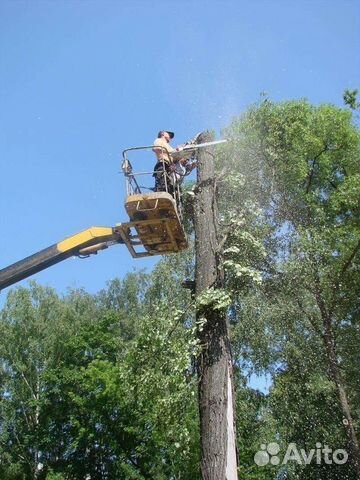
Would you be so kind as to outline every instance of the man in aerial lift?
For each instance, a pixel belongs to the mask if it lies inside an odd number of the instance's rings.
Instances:
[[[174,137],[174,132],[168,131],[160,131],[154,142],[154,146],[153,150],[157,158],[157,162],[154,168],[155,186],[155,191],[166,191],[165,175],[167,175],[169,180],[168,183],[168,193],[173,194],[174,186],[173,182],[182,183],[184,176],[191,172],[196,165],[196,163],[190,163],[186,157],[174,160],[171,155],[174,152],[182,152],[184,145],[178,145],[175,150],[170,144],[171,141]],[[192,142],[188,142],[186,145]]]
[[[181,216],[177,207],[181,198],[180,185],[184,177],[192,171],[197,165],[197,153],[199,149],[224,143],[226,139],[202,143],[199,143],[201,133],[196,135],[193,139],[175,149],[169,145],[175,133],[167,131],[161,131],[152,146],[130,148],[123,151],[123,170],[127,184],[127,198],[125,204],[130,220],[126,223],[119,223],[112,227],[93,227],[66,238],[59,242],[0,270],[0,290],[73,256],[84,258],[116,244],[125,244],[134,258],[142,257],[181,251],[188,246]],[[156,154],[157,160],[156,170],[161,169],[165,174],[167,169],[171,173],[169,181],[176,204],[166,195],[145,194],[141,190],[132,173],[132,168],[127,156],[127,152],[135,150],[148,150],[151,147]],[[161,178],[157,178],[158,191],[166,191],[165,175],[162,174],[164,186],[161,190]],[[145,218],[136,218],[136,213],[145,213]],[[149,208],[148,202],[153,202],[155,196],[155,206]],[[162,158],[166,165],[164,169]],[[137,250],[143,247],[142,251]]]
[[[157,162],[155,166],[153,175],[155,178],[155,191],[166,191],[165,175],[169,174],[172,161],[170,154],[176,150],[169,144],[174,137],[174,132],[163,130],[159,132],[157,137],[154,141],[154,146],[153,150],[157,158]],[[173,192],[173,187],[169,181],[168,187],[168,191],[171,195]]]

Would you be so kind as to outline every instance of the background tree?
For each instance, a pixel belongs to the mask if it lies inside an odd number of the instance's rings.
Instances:
[[[314,107],[304,101],[275,104],[267,100],[233,123],[227,133],[233,140],[226,149],[219,165],[223,181],[224,214],[230,226],[228,238],[228,266],[232,274],[228,279],[229,286],[236,293],[235,277],[242,279],[240,287],[244,287],[248,276],[256,280],[257,288],[248,293],[242,288],[234,303],[239,319],[236,329],[237,338],[244,343],[238,347],[241,357],[249,358],[249,352],[255,364],[271,370],[276,381],[280,367],[291,370],[294,360],[287,352],[301,348],[310,340],[313,345],[312,354],[324,362],[325,375],[332,387],[323,381],[324,394],[332,406],[331,396],[336,393],[336,403],[333,407],[334,419],[339,418],[336,412],[340,409],[343,421],[338,426],[346,436],[353,466],[359,477],[359,451],[356,427],[358,420],[358,404],[359,378],[348,366],[355,360],[352,351],[345,353],[345,339],[351,330],[355,344],[359,344],[359,327],[357,286],[359,282],[359,200],[360,196],[359,157],[359,135],[352,123],[350,113],[329,105]],[[236,197],[239,203],[230,208],[231,196]],[[250,243],[255,247],[252,256],[247,255]],[[261,336],[264,340],[249,335],[249,331]],[[239,220],[243,227],[242,231],[238,230]],[[310,365],[310,357],[303,365]],[[321,371],[320,361],[317,370]]]
[[[4,341],[1,358],[4,365],[1,402],[1,458],[2,478],[62,478],[73,479],[90,477],[96,479],[125,478],[196,478],[198,471],[198,442],[196,388],[192,375],[191,359],[196,349],[189,310],[192,301],[188,292],[175,282],[179,270],[186,267],[187,259],[185,254],[183,258],[172,257],[161,262],[151,274],[131,274],[122,281],[115,280],[97,296],[90,296],[81,291],[75,291],[61,299],[52,291],[33,285],[32,289],[17,289],[11,292],[0,323]],[[39,366],[35,373],[30,368],[26,377],[34,377],[33,383],[39,386],[37,399],[18,374],[13,374],[19,365],[18,356],[31,366],[37,361]],[[23,405],[37,421],[36,425],[23,420],[18,414]],[[17,354],[12,345],[25,334]]]

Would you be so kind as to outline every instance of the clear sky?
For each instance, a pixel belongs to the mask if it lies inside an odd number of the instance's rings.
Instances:
[[[1,210],[0,268],[93,225],[110,226],[127,219],[123,208],[124,182],[119,172],[121,151],[126,147],[151,144],[160,128],[176,131],[175,143],[181,143],[204,129],[214,129],[220,138],[222,128],[266,92],[274,100],[305,98],[316,104],[326,102],[342,105],[342,94],[345,88],[360,88],[360,4],[358,0],[113,0],[0,0],[0,148],[1,170],[0,206]],[[156,259],[133,260],[124,246],[117,246],[87,260],[70,259],[36,275],[37,281],[65,293],[67,287],[83,287],[90,292],[97,292],[110,279],[137,268],[152,268]],[[149,166],[154,163],[150,153]]]

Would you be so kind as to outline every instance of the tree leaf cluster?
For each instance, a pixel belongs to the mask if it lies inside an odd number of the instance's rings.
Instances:
[[[188,292],[176,283],[176,270],[172,258],[163,262],[150,275],[143,272],[130,274],[123,280],[114,280],[99,294],[91,296],[82,291],[71,291],[61,299],[53,290],[32,283],[29,289],[19,288],[11,291],[1,315],[0,325],[3,341],[1,349],[0,454],[0,478],[139,479],[196,478],[199,461],[196,400],[196,386],[192,372],[192,361],[194,348],[190,314],[184,309],[192,301]],[[175,259],[176,266],[180,266],[180,259]]]

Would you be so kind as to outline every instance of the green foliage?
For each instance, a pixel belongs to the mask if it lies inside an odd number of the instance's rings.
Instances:
[[[229,295],[225,290],[219,289],[210,288],[197,297],[196,302],[198,310],[205,310],[206,308],[210,308],[213,310],[226,310],[231,303],[231,299]]]
[[[2,373],[0,449],[2,478],[60,478],[75,479],[89,477],[93,478],[140,479],[195,478],[198,474],[198,438],[196,388],[192,373],[192,359],[196,348],[189,310],[185,308],[191,301],[187,291],[174,284],[174,279],[187,264],[186,257],[162,261],[151,275],[141,272],[127,276],[123,281],[115,280],[97,296],[90,296],[81,291],[72,291],[61,300],[52,290],[32,284],[30,289],[16,289],[10,293],[1,318],[0,327],[4,342],[1,347]],[[180,293],[176,298],[173,294],[177,287]]]
[[[277,431],[268,404],[268,400],[264,394],[246,387],[246,381],[238,372],[236,385],[237,395],[236,404],[237,420],[236,424],[238,440],[239,462],[239,478],[244,478],[252,480],[266,480],[270,478],[276,478],[276,474],[277,468],[270,465],[265,467],[259,468],[254,461],[254,456],[259,449],[261,444],[273,441]]]
[[[359,109],[360,105],[360,104],[357,100],[358,90],[356,89],[352,90],[346,89],[343,96],[344,103],[349,106],[352,110]]]
[[[335,386],[333,367],[339,369],[342,385],[347,395],[355,425],[359,424],[359,375],[353,370],[359,359],[355,345],[360,345],[358,286],[360,282],[360,202],[359,133],[353,125],[350,112],[330,105],[311,106],[306,100],[276,104],[267,100],[252,108],[232,124],[225,134],[232,140],[223,149],[218,168],[223,178],[219,184],[221,212],[227,234],[224,244],[225,265],[228,269],[227,285],[233,298],[233,345],[238,363],[251,371],[273,374],[273,386],[269,395],[268,408],[276,425],[276,440],[283,446],[294,440],[300,446],[309,447],[317,442],[326,442],[339,448],[348,448],[339,397]],[[355,478],[350,462],[340,470],[336,468],[297,467],[288,471],[289,478]],[[332,347],[337,358],[333,361],[325,347],[324,336],[329,328],[336,341]],[[237,270],[241,272],[254,272],[247,282],[234,282],[237,277]],[[233,218],[238,219],[235,227],[230,223]],[[242,235],[236,232],[241,227]]]

